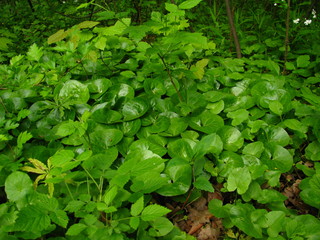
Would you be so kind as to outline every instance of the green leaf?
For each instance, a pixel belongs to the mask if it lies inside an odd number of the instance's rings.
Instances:
[[[90,157],[91,158],[87,161],[92,161],[94,168],[97,168],[103,171],[104,171],[110,168],[113,163],[117,158],[118,156],[118,152],[117,148],[113,147],[107,149],[102,153],[96,154]]]
[[[308,129],[309,128],[298,120],[296,119],[287,119],[283,121],[283,124],[290,129],[304,133],[306,133]]]
[[[120,130],[116,129],[110,129],[105,127],[101,125],[98,125],[94,130],[93,132],[89,134],[91,141],[92,147],[93,145],[94,150],[98,152],[103,151],[109,147],[113,146],[120,142],[123,137],[123,134]]]
[[[171,210],[162,206],[155,204],[151,205],[150,205],[145,208],[144,209],[141,214],[141,219],[145,221],[151,221],[156,219],[162,216],[167,214],[167,213],[171,212]]]
[[[289,134],[283,128],[275,126],[273,126],[266,129],[267,141],[270,142],[277,144],[278,144],[284,147],[288,145],[291,140]]]
[[[316,174],[311,177],[310,177],[303,179],[299,186],[299,187],[302,191],[300,192],[300,196],[303,201],[313,207],[320,209],[320,201],[319,197],[320,191],[320,174]]]
[[[286,225],[285,227],[287,235],[289,239],[316,239],[319,237],[320,233],[320,223],[319,219],[309,214],[305,214],[305,215],[296,216],[292,219],[287,219],[289,220]],[[304,237],[299,237],[302,236]]]
[[[212,185],[206,176],[200,175],[202,176],[197,177],[194,183],[194,185],[197,189],[202,190],[208,192],[214,192],[214,189]]]
[[[220,137],[220,136],[215,133],[214,133],[203,137],[195,146],[194,151],[194,158],[197,159],[202,157],[206,154],[211,153],[217,155],[218,155],[222,152],[223,148],[223,143]]]
[[[170,125],[168,129],[165,131],[160,133],[159,132],[160,136],[172,137],[177,136],[182,133],[187,129],[188,125],[185,119],[183,118],[182,118],[175,117],[170,119]]]
[[[117,112],[118,111],[111,110],[108,103],[101,103],[103,104],[99,104],[93,107],[91,111],[92,113],[91,118],[95,121],[99,123],[103,123],[108,124],[119,122],[122,118],[123,117],[121,113]]]
[[[165,196],[175,196],[180,195],[186,193],[189,189],[191,184],[192,176],[192,169],[189,162],[182,158],[178,158],[178,157],[170,160],[167,165],[165,172],[172,182],[159,189],[157,192],[162,195]]]
[[[280,101],[274,100],[276,101],[272,101],[269,103],[269,107],[272,112],[280,116],[283,114],[283,110],[284,108]]]
[[[55,34],[51,35],[48,39],[48,43],[49,45],[53,43],[58,42],[62,40],[67,37],[69,32],[67,30],[66,32],[62,29],[58,31]]]
[[[273,145],[269,145],[268,148],[271,152],[272,156],[272,159],[267,159],[265,160],[265,164],[270,167],[268,168],[271,170],[277,170],[282,172],[283,173],[288,171],[292,168],[293,164],[293,158],[289,151],[283,147],[279,145],[277,145],[271,144]]]
[[[253,214],[255,210],[253,206],[249,204],[239,204],[232,206],[230,209],[230,216],[232,223],[236,226],[241,230],[250,236],[254,237],[255,238],[262,238],[262,232],[261,227],[257,224],[253,223],[251,215]]]
[[[178,140],[170,142],[168,145],[168,153],[171,158],[177,157],[181,157],[186,159],[187,160],[191,160],[191,159],[193,155],[193,147],[194,143],[192,140],[186,139],[178,139]]]
[[[279,64],[271,60],[268,60],[267,68],[278,75],[280,75],[280,68]]]
[[[136,230],[139,226],[140,224],[140,217],[131,217],[129,221],[130,226],[134,229]]]
[[[179,5],[179,9],[190,9],[198,5],[202,0],[188,0],[183,2]]]
[[[219,218],[224,218],[228,216],[229,214],[227,210],[223,205],[223,202],[221,200],[217,199],[213,199],[209,202],[208,207],[209,211],[215,216]]]
[[[234,168],[229,175],[227,182],[227,187],[228,191],[233,191],[237,189],[238,194],[244,194],[248,189],[251,182],[251,176],[249,171],[248,168],[244,167],[245,168]]]
[[[118,193],[118,187],[116,186],[114,186],[110,188],[106,193],[104,197],[104,201],[108,207],[111,204]]]
[[[5,183],[5,191],[8,199],[15,202],[21,200],[23,200],[27,195],[33,191],[33,185],[31,180],[27,174],[22,172],[17,171],[12,173],[6,178]]]
[[[306,68],[310,63],[310,56],[308,55],[301,55],[297,57],[297,67],[300,68]]]
[[[320,143],[318,141],[314,141],[310,143],[309,144],[306,148],[305,151],[305,156],[310,160],[315,161],[319,161],[320,159]]]
[[[61,210],[57,209],[59,210],[56,210],[52,212],[50,212],[50,217],[53,222],[60,226],[64,228],[66,228],[68,223],[69,219],[65,211]]]
[[[15,230],[17,231],[32,232],[39,233],[49,228],[51,221],[50,223],[50,218],[47,212],[37,206],[34,206],[30,205],[30,206],[22,208],[18,213],[18,217],[15,224]]]
[[[85,228],[89,227],[84,224],[80,223],[76,223],[76,224],[71,225],[68,230],[67,229],[66,235],[71,236],[75,236],[79,234],[85,229],[87,229]]]
[[[20,133],[17,140],[17,147],[20,149],[22,149],[23,145],[24,144],[33,137],[31,133],[29,133],[26,131],[21,133]]]
[[[279,233],[283,230],[284,226],[283,222],[285,221],[285,213],[281,211],[272,211],[268,213],[267,212],[266,217],[268,226],[267,231],[268,235],[271,237],[277,237]]]
[[[51,164],[55,167],[61,167],[65,165],[65,164],[69,162],[74,158],[74,154],[73,151],[69,150],[62,149],[62,150],[56,152],[50,159]]]
[[[150,224],[152,227],[149,231],[150,236],[158,237],[165,236],[172,231],[174,227],[171,221],[168,219],[164,217],[160,217],[154,220],[155,221],[150,222]]]
[[[76,80],[70,80],[65,82],[59,92],[57,97],[60,103],[67,107],[70,105],[87,103],[90,97],[89,91],[86,85],[83,84]]]
[[[177,12],[178,8],[177,5],[170,3],[165,3],[165,9],[169,12]]]
[[[91,28],[99,24],[101,22],[89,21],[84,21],[80,23],[76,26],[80,29],[87,28]]]
[[[42,48],[38,48],[38,46],[34,43],[29,49],[29,51],[27,53],[28,59],[31,61],[39,61],[43,54]]]
[[[220,129],[218,133],[220,136],[222,140],[225,151],[226,150],[235,152],[243,146],[244,140],[244,139],[241,135],[241,133],[237,128],[229,126],[224,126],[224,127]]]
[[[147,103],[147,102],[140,98],[135,98],[131,100],[130,100],[123,106],[122,113],[124,117],[124,121],[129,121],[138,118],[142,116],[147,112],[149,107]]]
[[[191,118],[189,122],[189,126],[194,129],[208,134],[214,133],[216,132],[224,126],[224,122],[222,118],[218,115],[214,114],[213,115],[210,111],[206,110],[198,116],[194,117]]]
[[[264,144],[262,142],[258,141],[257,142],[251,143],[250,143],[244,147],[242,153],[246,155],[252,155],[259,158],[264,150]]]
[[[132,204],[130,212],[132,216],[138,216],[142,211],[144,207],[144,198],[143,196],[141,197],[133,204]]]
[[[229,112],[227,113],[227,117],[231,118],[233,119],[231,124],[233,125],[231,126],[236,126],[247,120],[249,116],[249,112],[247,110],[243,109],[238,109],[240,110],[237,110],[233,112]]]

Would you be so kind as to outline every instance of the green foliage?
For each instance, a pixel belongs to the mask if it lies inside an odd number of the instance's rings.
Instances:
[[[210,212],[223,219],[225,229],[235,229],[254,239],[315,239],[320,233],[319,220],[314,212],[302,215],[287,208],[282,183],[284,176],[297,174],[300,178],[301,201],[318,211],[320,189],[319,162],[320,158],[319,91],[319,52],[305,51],[304,47],[292,51],[287,64],[288,76],[281,75],[282,62],[277,58],[281,52],[278,36],[270,36],[271,27],[267,26],[267,35],[243,39],[245,58],[233,59],[224,50],[229,46],[220,42],[226,25],[219,27],[219,23],[212,14],[216,27],[215,34],[221,38],[212,41],[199,31],[189,31],[194,15],[210,3],[199,0],[189,0],[163,4],[163,12],[153,10],[144,23],[137,25],[129,13],[112,11],[109,6],[105,7],[94,1],[70,5],[68,12],[89,11],[92,6],[103,9],[98,19],[86,20],[67,29],[63,26],[56,27],[43,43],[34,40],[19,56],[14,49],[0,61],[7,63],[0,66],[0,176],[1,198],[6,200],[0,205],[0,239],[34,239],[52,236],[63,239],[194,239],[175,227],[166,215],[172,212],[157,199],[181,199],[188,205],[193,191],[204,193],[217,191],[213,184],[219,183],[228,203],[215,199],[208,204]],[[8,51],[16,36],[4,31],[0,38],[0,51]],[[254,27],[260,29],[268,20],[268,15]],[[200,16],[197,26],[202,26]]]

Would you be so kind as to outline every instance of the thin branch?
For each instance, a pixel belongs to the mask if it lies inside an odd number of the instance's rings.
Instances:
[[[169,77],[170,81],[172,84],[174,88],[178,95],[180,102],[183,102],[183,99],[180,92],[177,87],[173,80],[170,70],[165,61],[163,57],[164,56],[161,56],[158,52],[158,55],[162,62]]]
[[[226,7],[229,23],[230,27],[234,42],[236,48],[237,58],[241,58],[242,57],[240,44],[239,41],[236,30],[233,19],[233,13],[232,15],[230,0],[225,0]]]
[[[284,65],[282,74],[285,75],[286,73],[286,65],[289,49],[289,38],[290,22],[290,4],[291,0],[288,0],[287,12],[286,21],[286,29],[285,42],[285,46],[284,61]]]

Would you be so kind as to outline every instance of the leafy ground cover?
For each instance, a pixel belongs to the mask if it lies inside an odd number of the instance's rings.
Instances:
[[[221,43],[227,24],[212,33],[221,37],[216,40],[201,32],[202,19],[195,25],[190,25],[198,9],[204,9],[209,3],[193,0],[163,4],[164,11],[153,11],[149,19],[138,24],[133,23],[131,18],[108,11],[100,12],[100,21],[83,21],[69,28],[58,30],[47,38],[45,43],[32,43],[26,52],[11,57],[9,53],[4,55],[4,64],[0,66],[0,141],[0,239],[7,239],[206,239],[319,239],[320,233],[319,211],[320,205],[320,107],[319,86],[320,51],[314,40],[319,38],[316,33],[310,39],[310,45],[292,46],[286,63],[281,59],[285,51],[279,35],[275,38],[252,33],[252,37],[244,38],[245,30],[239,32],[244,58],[233,58],[228,45]],[[78,11],[91,5],[86,3],[79,6]],[[303,43],[303,34],[294,37]],[[281,74],[285,64],[287,74]],[[112,25],[103,23],[112,19]],[[302,26],[302,30],[313,31]]]

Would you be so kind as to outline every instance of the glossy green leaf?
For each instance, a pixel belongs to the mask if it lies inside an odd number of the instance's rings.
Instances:
[[[183,118],[182,118],[175,117],[170,119],[170,125],[168,129],[166,131],[159,133],[160,136],[171,137],[177,136],[182,133],[187,129],[188,125],[185,119]]]
[[[182,158],[174,158],[168,162],[165,172],[169,178],[169,181],[171,178],[171,183],[161,188],[157,191],[160,195],[167,196],[175,196],[180,195],[186,193],[189,189],[191,184],[192,176],[192,169],[189,162],[186,160]]]
[[[233,119],[231,124],[233,125],[231,126],[236,126],[247,120],[249,116],[249,112],[247,110],[243,109],[238,109],[240,110],[237,110],[233,112],[228,112],[227,117],[231,118],[232,119]]]
[[[236,151],[242,147],[244,142],[244,138],[241,135],[241,133],[237,128],[229,126],[224,126],[226,127],[221,128],[218,133],[222,140],[223,144],[225,150],[232,151],[236,152]]]
[[[112,84],[110,80],[102,78],[103,79],[99,79],[88,81],[85,83],[87,86],[90,93],[102,94],[103,93],[107,91]]]
[[[98,125],[94,130],[94,131],[89,134],[91,142],[91,143],[96,151],[102,151],[108,148],[109,147],[113,146],[120,142],[123,137],[123,133],[120,130],[116,129],[110,129],[105,127],[101,125]]]
[[[147,112],[149,107],[147,103],[141,98],[137,98],[127,101],[123,107],[122,112],[122,113],[124,117],[124,121],[129,121],[138,118],[142,116]]]
[[[296,119],[287,119],[283,121],[283,124],[290,129],[304,133],[306,133],[308,129],[308,127],[303,124],[303,123]]]
[[[196,143],[194,150],[195,153],[194,158],[200,158],[204,156],[206,154],[212,153],[213,154],[218,155],[222,152],[223,148],[223,143],[221,139],[218,134],[213,133],[203,137],[200,141]]]
[[[125,122],[122,123],[119,128],[121,129],[124,135],[128,137],[132,137],[140,130],[141,126],[141,120],[139,119],[134,120]]]
[[[150,132],[153,133],[159,133],[165,131],[169,128],[170,124],[170,119],[168,117],[164,116],[160,116],[160,117],[156,119],[156,120],[152,125],[151,127],[150,125]]]
[[[272,112],[280,116],[283,114],[283,110],[284,108],[280,101],[276,100],[275,101],[271,101],[269,104],[269,107]]]
[[[280,145],[283,146],[283,147],[288,145],[290,141],[291,140],[289,135],[283,128],[279,127],[272,127],[274,126],[270,127],[265,130],[268,142],[272,142]]]
[[[65,82],[61,88],[59,92],[57,97],[60,103],[66,106],[77,104],[82,104],[87,103],[90,97],[88,88],[83,84],[80,82],[76,80],[70,80],[66,82]]]
[[[171,158],[178,157],[184,158],[189,161],[192,159],[193,153],[193,148],[195,144],[192,140],[186,139],[178,139],[168,144],[168,153]]]
[[[224,122],[222,118],[219,116],[211,113],[210,111],[206,110],[198,116],[194,117],[191,118],[189,122],[189,126],[194,129],[208,134],[217,132],[220,128],[224,126]]]
[[[122,118],[123,117],[122,114],[116,111],[112,110],[108,107],[108,103],[101,103],[103,104],[99,104],[93,107],[91,111],[92,112],[91,117],[93,120],[99,123],[103,123],[108,124],[119,122]]]

